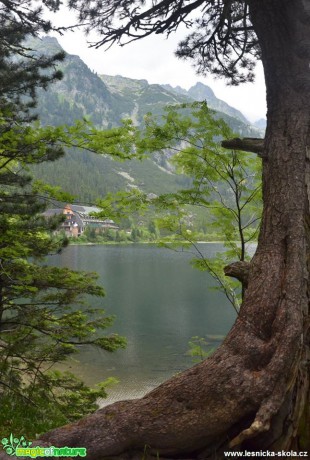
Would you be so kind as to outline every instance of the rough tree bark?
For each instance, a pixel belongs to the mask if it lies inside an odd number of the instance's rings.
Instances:
[[[231,449],[310,450],[309,401],[309,324],[310,216],[309,212],[310,184],[309,104],[310,96],[309,59],[310,55],[309,34],[310,9],[305,0],[248,0],[251,10],[252,22],[259,39],[266,79],[268,108],[268,123],[264,150],[262,154],[264,213],[257,251],[251,262],[247,289],[242,307],[235,324],[220,348],[210,358],[166,382],[141,399],[115,403],[76,423],[59,428],[43,435],[37,444],[45,442],[57,446],[87,446],[89,460],[113,458],[142,458],[144,451],[155,457],[181,459],[222,458],[224,450]]]

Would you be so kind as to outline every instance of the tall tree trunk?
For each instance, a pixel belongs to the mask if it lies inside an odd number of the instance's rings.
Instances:
[[[280,410],[274,420],[274,425],[280,422],[280,436],[275,445],[283,448],[296,447],[302,440],[310,446],[309,352],[310,338],[309,334],[310,258],[310,200],[310,104],[310,79],[309,68],[310,46],[309,38],[310,10],[305,1],[255,0],[250,1],[253,25],[257,33],[262,53],[267,93],[268,120],[263,159],[263,190],[264,214],[257,252],[252,264],[251,285],[246,312],[246,321],[255,322],[255,299],[259,298],[259,309],[263,308],[263,312],[259,312],[257,325],[270,338],[268,345],[273,356],[265,371],[272,364],[280,378],[275,384],[271,397],[271,401],[261,419],[268,419],[268,411],[273,416]],[[261,438],[265,444],[270,433]],[[259,273],[266,270],[267,278]],[[259,282],[265,283],[262,290]]]
[[[309,326],[310,216],[309,212],[310,180],[309,107],[310,95],[309,62],[309,8],[304,0],[248,0],[251,8],[252,20],[260,42],[266,78],[268,106],[268,123],[263,160],[263,183],[264,213],[257,251],[251,263],[248,286],[240,313],[235,324],[220,348],[210,358],[166,382],[139,400],[117,402],[76,423],[59,428],[46,434],[38,441],[60,446],[85,446],[88,450],[87,459],[122,458],[142,458],[143,452],[162,458],[222,458],[224,451],[229,449],[283,449],[310,450],[309,401]]]

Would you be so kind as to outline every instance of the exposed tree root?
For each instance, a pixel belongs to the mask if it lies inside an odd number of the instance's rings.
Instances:
[[[52,431],[42,436],[42,440],[57,446],[86,446],[88,450],[88,459],[93,460],[115,457],[122,458],[124,454],[134,459],[137,451],[142,455],[146,448],[151,455],[169,458],[199,458],[200,453],[217,449],[240,446],[244,441],[269,429],[270,421],[281,405],[288,384],[286,375],[292,371],[292,359],[288,370],[287,362],[276,359],[276,355],[281,355],[277,347],[271,346],[273,350],[269,351],[270,343],[254,335],[242,320],[238,322],[222,347],[208,360],[173,378],[139,400],[118,402],[102,409],[78,422]],[[237,353],[237,348],[245,346],[245,342],[252,344],[243,356]],[[254,351],[258,359],[253,360]],[[207,458],[218,458],[209,455]]]

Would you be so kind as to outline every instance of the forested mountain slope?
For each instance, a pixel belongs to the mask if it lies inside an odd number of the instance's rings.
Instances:
[[[40,92],[37,110],[43,124],[60,125],[65,123],[72,124],[74,120],[86,117],[96,125],[105,129],[118,125],[123,118],[131,118],[136,125],[141,124],[146,113],[161,114],[165,106],[178,104],[195,100],[201,100],[205,95],[210,107],[218,106],[227,113],[219,113],[239,136],[260,136],[260,131],[249,123],[242,114],[224,102],[217,99],[211,89],[199,83],[187,92],[178,90],[167,85],[150,84],[145,80],[135,80],[120,76],[97,75],[77,56],[68,54],[60,66],[64,76],[62,80],[52,85],[45,91]],[[54,185],[60,185],[64,190],[74,194],[80,202],[93,202],[109,191],[136,187],[149,193],[170,192],[188,184],[188,179],[172,172],[167,158],[154,156],[144,161],[116,162],[107,157],[97,156],[88,152],[69,151],[64,158],[52,164],[36,165],[33,170],[36,177]],[[62,49],[55,37],[45,37],[34,44],[39,52],[54,53]]]

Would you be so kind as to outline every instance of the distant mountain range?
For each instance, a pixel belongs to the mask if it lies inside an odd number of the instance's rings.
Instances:
[[[98,75],[90,70],[79,56],[67,54],[65,60],[59,66],[65,78],[49,87],[47,91],[40,91],[37,109],[43,124],[72,124],[75,120],[87,116],[96,125],[103,128],[117,126],[122,118],[131,118],[137,126],[142,123],[144,115],[149,112],[159,115],[167,105],[206,100],[209,106],[218,112],[218,116],[224,119],[239,136],[263,137],[262,122],[255,126],[251,125],[241,112],[216,97],[211,88],[199,82],[187,91],[181,88],[168,85],[149,84],[146,80],[137,80],[119,76]],[[36,177],[54,185],[59,185],[65,190],[77,196],[80,202],[92,202],[109,191],[137,187],[149,193],[170,192],[189,183],[189,179],[174,173],[166,160],[155,155],[151,158],[144,161],[116,162],[107,157],[95,155],[88,152],[69,151],[64,158],[52,164],[44,163],[33,168]],[[30,46],[36,48],[39,53],[55,53],[62,49],[56,38],[46,37],[40,40],[30,41]]]
[[[179,86],[173,87],[170,85],[162,85],[167,89],[176,93],[180,95],[186,96],[195,101],[202,101],[206,100],[209,107],[219,112],[221,112],[234,118],[241,120],[245,124],[249,126],[250,122],[246,118],[240,111],[230,106],[230,105],[216,97],[212,89],[200,82],[198,82],[187,91]]]

